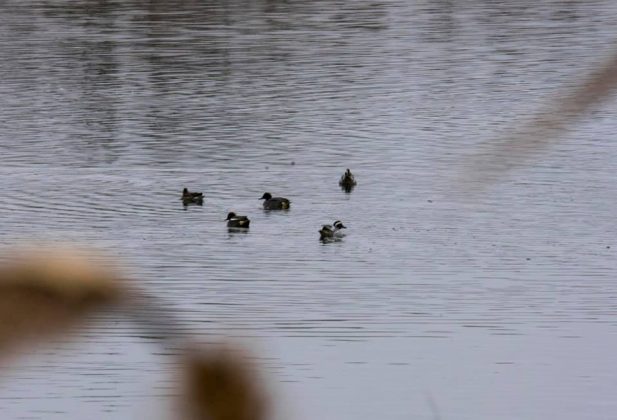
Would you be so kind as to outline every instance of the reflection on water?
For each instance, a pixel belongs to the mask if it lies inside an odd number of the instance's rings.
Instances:
[[[605,418],[615,412],[611,341],[615,331],[615,261],[614,104],[609,103],[566,132],[561,141],[526,167],[515,168],[502,182],[473,197],[453,186],[466,155],[485,151],[482,146],[520,118],[530,115],[614,48],[616,8],[610,1],[530,2],[338,2],[113,2],[10,1],[0,6],[2,128],[0,135],[3,186],[0,227],[5,246],[20,238],[88,241],[125,260],[133,275],[177,313],[190,333],[206,341],[234,335],[252,348],[278,396],[278,418],[310,419],[435,418]],[[110,314],[72,343],[61,340],[7,372],[0,386],[2,418],[168,417],[174,392],[173,363],[135,327]],[[317,230],[337,219],[349,226],[345,240],[322,245]],[[289,212],[264,212],[258,199],[265,190],[291,199]],[[228,232],[224,218],[230,210],[252,219],[249,233]],[[178,194],[185,185],[205,193],[203,206],[183,206]],[[358,187],[346,195],[337,183],[348,166],[358,179]]]

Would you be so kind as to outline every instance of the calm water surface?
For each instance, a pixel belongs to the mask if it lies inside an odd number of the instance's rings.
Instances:
[[[615,49],[617,6],[611,1],[482,2],[408,1],[225,2],[41,1],[5,0],[0,6],[0,150],[1,164],[0,239],[6,247],[21,239],[88,242],[119,256],[139,283],[176,312],[190,333],[206,341],[229,337],[251,348],[274,394],[277,419],[604,419],[617,417],[615,351],[617,327],[616,201],[617,101],[611,101],[571,126],[558,144],[472,196],[458,180],[466,158],[576,81]],[[120,316],[107,315],[72,341],[58,340],[4,372],[0,387],[0,417],[10,419],[173,418],[174,362],[158,344]],[[265,190],[292,199],[291,211],[265,214],[258,200]],[[344,242],[320,244],[317,229],[337,219],[349,226]],[[252,219],[248,234],[228,233],[223,220],[231,209]],[[183,208],[178,196],[184,186],[206,192],[204,207]],[[338,189],[337,180],[347,166],[357,175],[358,187],[349,195]]]

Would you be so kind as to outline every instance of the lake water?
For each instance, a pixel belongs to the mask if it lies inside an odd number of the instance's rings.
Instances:
[[[617,101],[610,100],[570,126],[557,143],[505,174],[500,181],[471,192],[460,178],[470,154],[492,149],[487,145],[593,69],[617,48],[617,4],[611,1],[324,1],[184,2],[6,0],[0,4],[0,148],[1,164],[0,239],[5,248],[21,239],[89,243],[118,256],[139,284],[175,312],[185,328],[199,340],[227,339],[250,348],[273,393],[276,419],[604,419],[617,417],[617,282],[615,206],[617,202]],[[175,363],[157,343],[119,315],[109,314],[71,341],[61,339],[18,360],[0,381],[0,417],[8,419],[172,419]],[[349,227],[344,241],[323,244],[318,239],[321,225],[338,219]],[[258,198],[266,191],[292,199],[291,211],[265,213]],[[249,233],[229,233],[223,220],[230,209],[252,218]],[[179,198],[182,187],[205,192],[205,205],[184,208]],[[337,181],[347,167],[357,175],[358,187],[349,195],[340,190]]]

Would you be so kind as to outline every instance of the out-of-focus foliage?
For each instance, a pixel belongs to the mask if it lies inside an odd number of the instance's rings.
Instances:
[[[51,336],[65,334],[70,331],[70,327],[86,320],[91,312],[127,304],[127,316],[140,312],[134,306],[152,306],[151,299],[135,299],[139,292],[130,289],[109,261],[96,254],[75,250],[41,247],[14,254],[0,268],[0,356],[8,354],[15,349],[17,344],[31,345]],[[266,399],[252,368],[237,350],[217,349],[193,350],[184,355],[182,366],[185,387],[182,394],[183,419],[206,420],[265,420]],[[171,340],[177,339],[168,324],[177,322],[169,318],[152,317],[148,323],[140,323],[145,327],[162,332],[161,338]],[[183,340],[181,346],[192,347]]]
[[[494,139],[490,142],[482,145],[473,154],[471,158],[464,162],[466,169],[460,178],[467,188],[474,189],[489,185],[499,180],[501,176],[515,166],[524,164],[542,152],[551,145],[559,141],[561,135],[568,125],[572,124],[587,113],[591,109],[606,100],[617,87],[617,54],[597,70],[582,78],[571,90],[567,90],[557,95],[556,99],[529,121],[522,121],[510,131],[500,138]]]
[[[123,287],[119,276],[110,266],[102,262],[94,263],[93,254],[73,250],[45,248],[30,249],[10,256],[9,262],[0,267],[0,355],[24,340],[32,341],[46,338],[55,333],[65,333],[69,327],[85,319],[86,315],[94,310],[109,306],[120,301],[123,294]]]
[[[266,420],[266,400],[264,392],[258,385],[262,382],[257,380],[254,367],[247,363],[247,358],[228,348],[204,352],[195,353],[187,357],[184,364],[185,372],[185,390],[187,416],[185,418],[196,420],[208,419],[215,420]]]

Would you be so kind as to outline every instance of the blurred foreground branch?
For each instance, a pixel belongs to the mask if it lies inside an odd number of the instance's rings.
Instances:
[[[181,395],[181,419],[206,420],[265,420],[266,397],[256,378],[254,369],[247,364],[248,357],[229,348],[200,349],[176,331],[183,329],[172,312],[161,306],[157,299],[131,288],[109,261],[98,255],[73,249],[59,249],[39,246],[10,256],[9,262],[0,267],[0,357],[12,354],[18,345],[32,345],[52,336],[67,334],[71,327],[85,321],[91,312],[119,307],[144,330],[150,334],[154,333],[165,342],[174,342],[181,349],[178,355],[182,361],[183,391]]]
[[[464,165],[463,173],[459,180],[463,184],[463,188],[470,190],[477,190],[496,182],[511,169],[526,162],[539,154],[551,145],[557,142],[567,126],[583,116],[593,107],[600,104],[611,96],[617,87],[617,54],[608,60],[602,67],[583,78],[575,87],[558,95],[556,100],[530,120],[526,122],[522,121],[508,134],[489,143],[478,145],[478,151],[469,158],[463,161]]]

